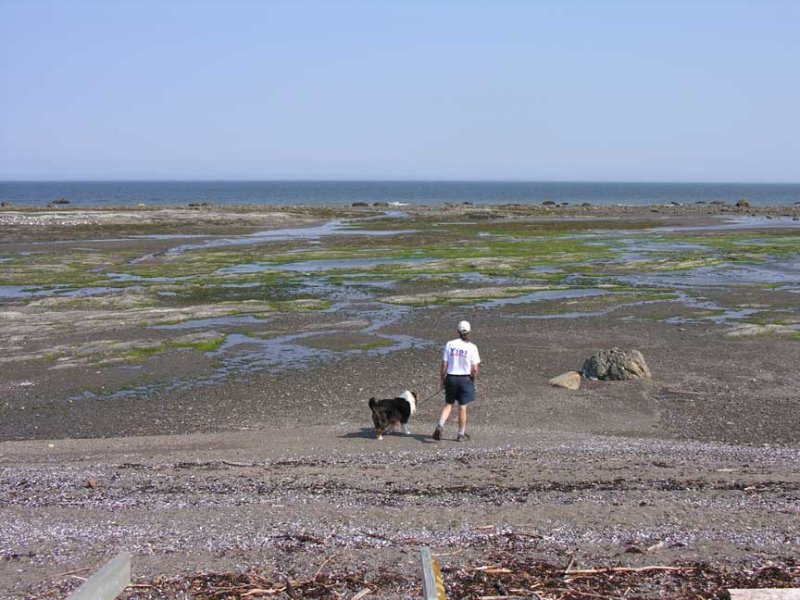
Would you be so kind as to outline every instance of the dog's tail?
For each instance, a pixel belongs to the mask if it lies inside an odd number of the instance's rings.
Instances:
[[[377,401],[375,397],[371,397],[373,398],[370,398],[368,404],[370,408],[373,412],[375,412],[375,408]]]

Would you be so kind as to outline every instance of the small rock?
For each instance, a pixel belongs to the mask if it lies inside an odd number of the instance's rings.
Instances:
[[[750,204],[748,200],[744,198],[742,198],[735,203],[735,207],[738,208],[749,208]]]
[[[0,203],[0,207],[5,208],[9,208],[13,207],[13,203],[9,201],[4,201]]]
[[[549,384],[554,386],[572,390],[577,390],[580,388],[581,380],[581,374],[575,371],[569,371],[553,378],[549,380]]]
[[[556,203],[554,201],[550,200],[546,200],[541,204],[544,206],[554,206]]]
[[[353,202],[351,205],[351,207],[367,207],[370,205],[366,202]]]
[[[95,489],[99,486],[98,485],[97,481],[94,479],[90,479],[85,483],[85,487],[88,489]]]

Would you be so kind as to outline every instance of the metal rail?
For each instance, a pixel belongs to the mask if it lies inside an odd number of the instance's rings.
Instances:
[[[428,547],[421,547],[420,550],[423,572],[423,600],[446,600],[445,591],[438,562],[432,556]]]
[[[121,552],[92,575],[78,588],[69,595],[67,600],[113,600],[130,584],[131,570],[131,554],[127,552]]]

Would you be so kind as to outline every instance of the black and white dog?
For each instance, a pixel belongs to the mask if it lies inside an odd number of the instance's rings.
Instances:
[[[416,413],[416,407],[418,395],[414,392],[406,390],[399,397],[378,400],[374,397],[370,398],[369,402],[369,406],[372,412],[372,417],[376,432],[376,438],[381,441],[384,432],[399,425],[404,434],[410,434],[407,424],[410,417]]]

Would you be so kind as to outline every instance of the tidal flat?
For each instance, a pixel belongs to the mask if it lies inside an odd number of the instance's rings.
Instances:
[[[345,568],[347,557],[372,570],[393,565],[421,543],[452,557],[453,575],[512,551],[557,561],[575,553],[591,564],[703,561],[733,569],[786,559],[786,545],[800,543],[797,501],[800,416],[794,371],[800,351],[800,207],[547,207],[450,205],[442,207],[257,208],[1,210],[0,218],[0,582],[7,597],[55,597],[75,583],[64,577],[42,586],[44,577],[93,564],[121,544],[135,552],[143,579],[249,566],[302,573],[334,553],[330,568]],[[434,444],[429,438],[442,399],[435,397],[439,352],[460,318],[471,320],[484,362],[479,398],[471,414],[472,445]],[[586,382],[576,393],[550,387],[547,379],[578,367],[593,351],[616,346],[642,350],[654,379],[634,382]],[[367,398],[392,396],[412,388],[424,398],[412,436],[372,440]],[[392,589],[370,588],[379,598],[409,597]]]

